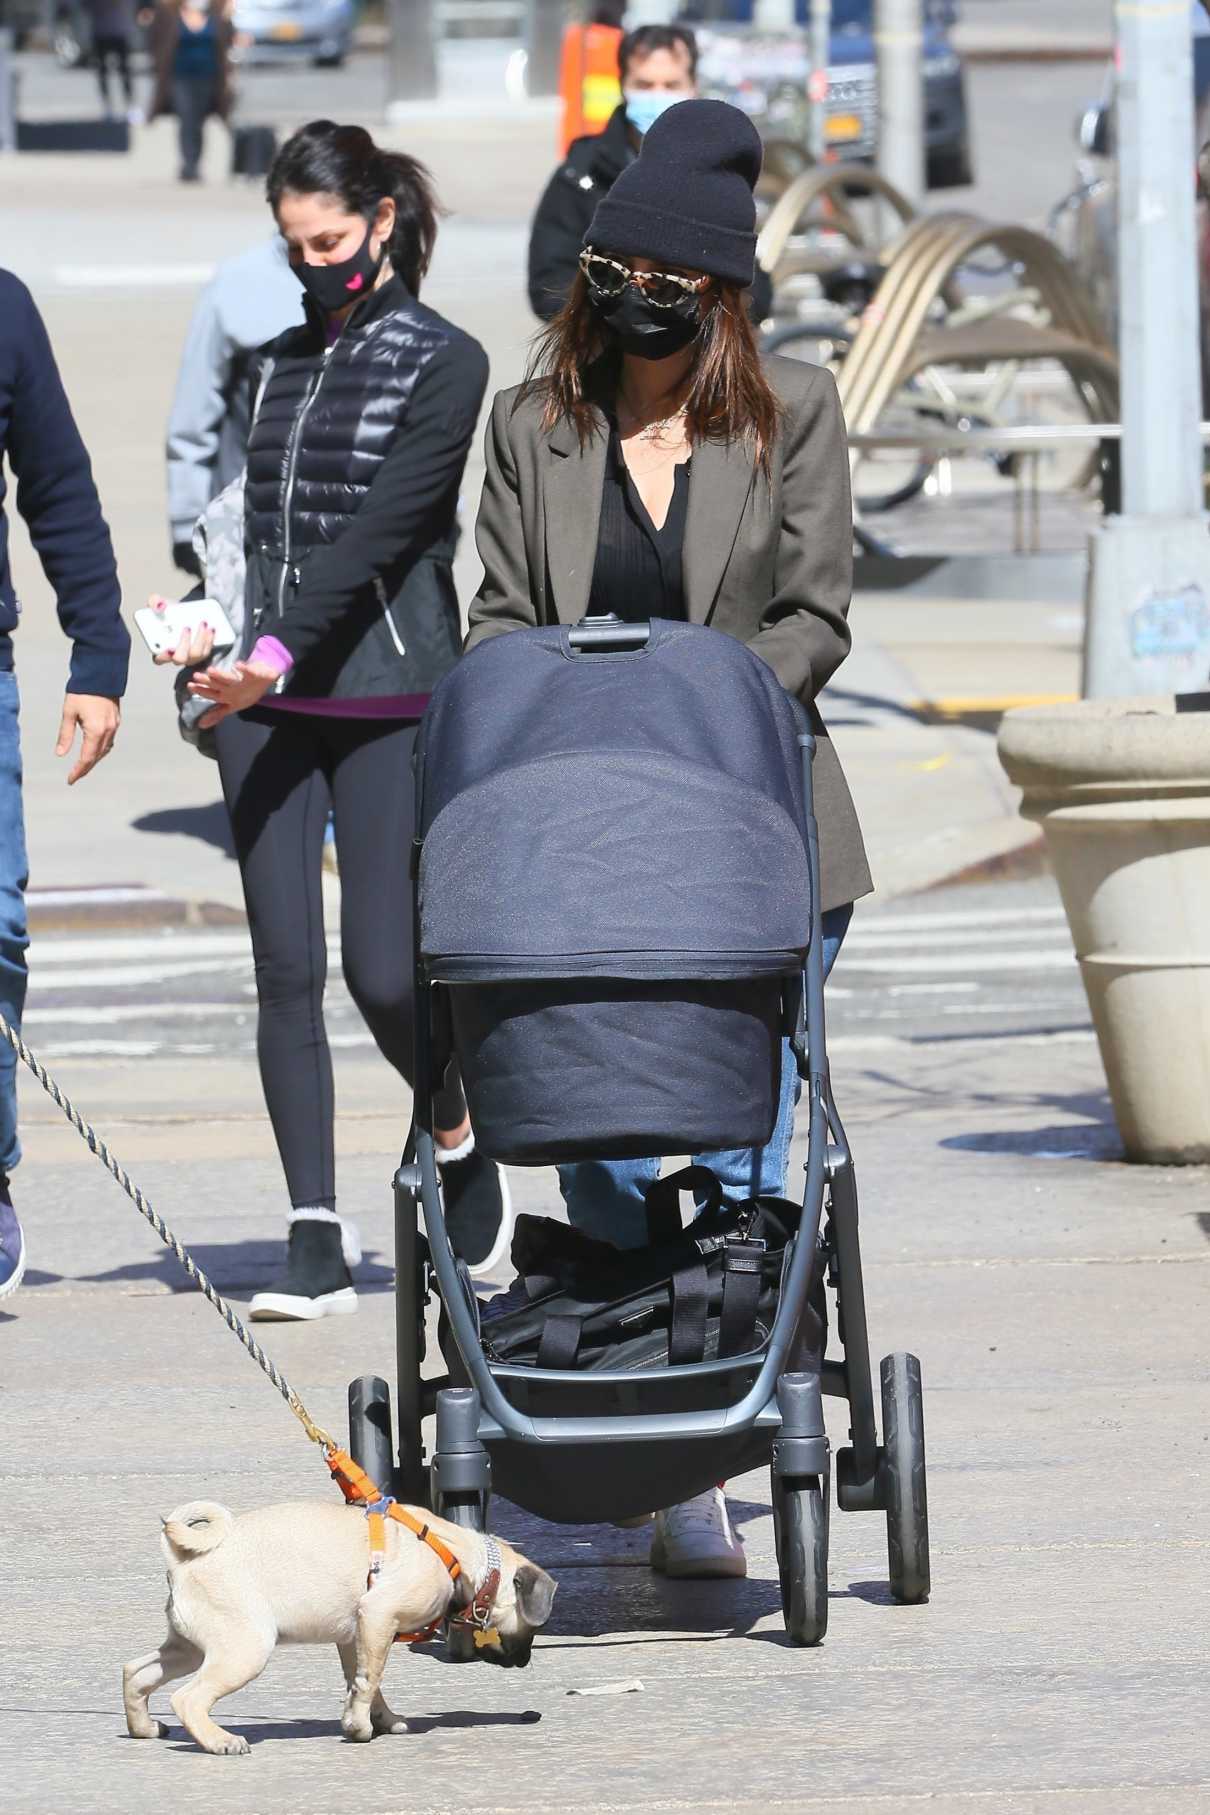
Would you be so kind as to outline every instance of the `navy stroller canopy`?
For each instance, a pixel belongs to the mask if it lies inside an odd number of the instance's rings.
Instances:
[[[420,948],[428,980],[458,984],[536,978],[736,979],[792,975],[800,969],[808,945],[811,912],[798,747],[799,713],[766,664],[735,639],[703,627],[655,621],[646,646],[628,651],[575,650],[564,626],[498,635],[474,650],[436,687],[419,742]]]

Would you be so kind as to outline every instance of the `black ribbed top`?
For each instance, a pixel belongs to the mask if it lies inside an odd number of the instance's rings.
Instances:
[[[687,511],[690,461],[675,468],[673,494],[664,524],[657,529],[645,507],[626,466],[616,426],[610,432],[596,555],[588,610],[593,616],[613,613],[629,623],[653,618],[682,619],[686,617],[682,573],[682,552]]]

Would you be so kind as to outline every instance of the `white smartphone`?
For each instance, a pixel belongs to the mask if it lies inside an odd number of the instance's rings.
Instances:
[[[145,607],[134,612],[134,622],[152,654],[172,653],[177,648],[183,635],[193,632],[204,622],[214,630],[214,647],[216,651],[230,650],[236,642],[236,635],[221,605],[211,599],[199,598],[169,602],[160,610]]]

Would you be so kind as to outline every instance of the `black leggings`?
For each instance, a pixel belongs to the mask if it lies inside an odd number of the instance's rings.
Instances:
[[[98,34],[94,44],[94,55],[102,104],[106,112],[110,112],[110,89],[109,76],[111,61],[116,70],[127,110],[133,107],[133,87],[130,65],[130,43],[122,34]]]
[[[345,981],[382,1054],[410,1084],[412,1076],[414,1015],[413,938],[409,862],[414,820],[412,757],[416,731],[414,724],[315,717],[266,710],[227,718],[216,730],[219,766],[242,876],[253,947],[259,1004],[258,1053],[263,1087],[293,1206],[335,1207],[333,1077],[322,1012],[326,965],[321,856],[329,808],[333,811],[341,884],[341,944]],[[458,1128],[466,1110],[457,1084],[434,1096],[434,1121],[439,1128]]]

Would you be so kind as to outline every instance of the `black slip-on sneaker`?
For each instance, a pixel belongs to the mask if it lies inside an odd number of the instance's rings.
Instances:
[[[510,1250],[513,1224],[513,1211],[507,1180],[501,1167],[474,1147],[458,1159],[438,1159],[444,1217],[453,1249],[466,1263],[472,1277],[488,1276],[496,1271]]]
[[[270,1289],[256,1293],[251,1300],[249,1316],[254,1321],[309,1321],[327,1316],[356,1313],[359,1305],[346,1258],[346,1227],[336,1220],[318,1220],[305,1214],[291,1220],[284,1277]]]

